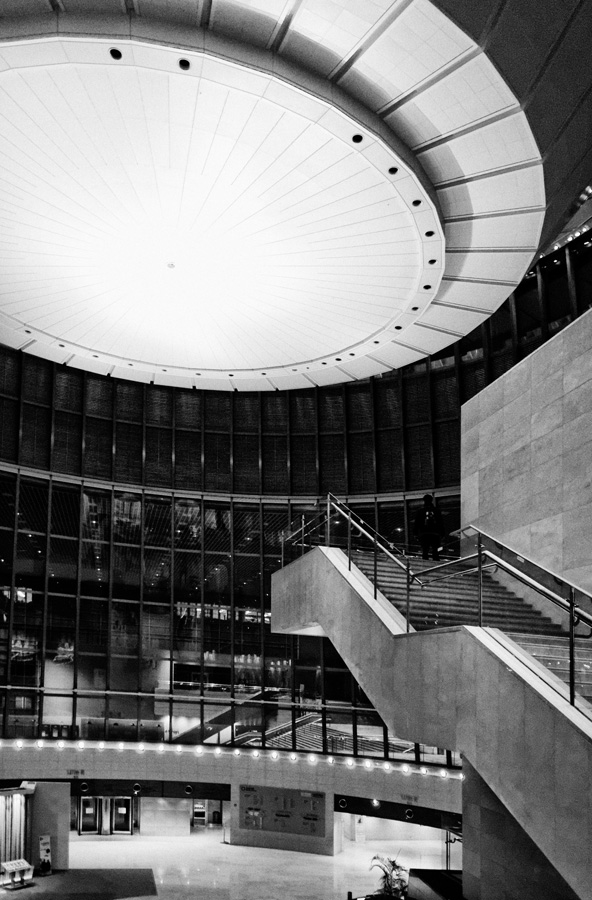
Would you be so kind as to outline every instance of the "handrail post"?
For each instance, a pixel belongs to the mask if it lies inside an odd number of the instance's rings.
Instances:
[[[575,707],[575,589],[570,586],[570,604],[569,651],[570,655],[569,662],[569,680],[570,704]]]
[[[378,548],[377,539],[375,533],[374,540],[374,600],[377,596],[377,564]]]
[[[406,630],[408,634],[410,630],[410,600],[411,578],[410,562],[408,556],[406,559],[406,621],[407,619]]]
[[[305,519],[304,512],[301,516],[301,556],[305,555],[304,554],[304,537]]]
[[[477,559],[478,569],[478,623],[479,627],[483,627],[483,578],[482,555],[482,537],[480,532],[478,532],[478,539],[477,543],[478,547]]]
[[[286,531],[282,530],[281,541],[281,568],[283,568],[285,564],[285,532]]]
[[[351,516],[348,516],[347,522],[348,522],[347,546],[348,558],[348,570],[351,571],[352,559],[351,531]]]
[[[326,546],[329,547],[330,545],[330,527],[331,511],[330,496],[328,493],[327,497],[326,520]]]

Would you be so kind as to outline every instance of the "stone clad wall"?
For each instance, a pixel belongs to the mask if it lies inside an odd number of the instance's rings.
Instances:
[[[461,473],[462,525],[475,524],[520,552],[588,590],[592,590],[592,555],[590,551],[592,535],[592,314],[591,310],[462,406],[461,427],[462,464]]]

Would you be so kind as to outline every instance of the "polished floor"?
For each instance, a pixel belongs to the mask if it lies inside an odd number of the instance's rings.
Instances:
[[[344,851],[333,858],[286,851],[243,847],[224,843],[224,832],[219,826],[199,830],[187,837],[80,837],[73,834],[70,846],[70,871],[83,870],[86,880],[89,869],[152,869],[159,900],[346,900],[348,891],[355,897],[373,892],[378,886],[378,870],[369,871],[370,861],[375,852],[397,857],[404,865],[425,868],[440,868],[442,864],[442,843],[437,840],[344,842]],[[126,884],[122,883],[121,898],[132,895],[133,890],[126,893]]]

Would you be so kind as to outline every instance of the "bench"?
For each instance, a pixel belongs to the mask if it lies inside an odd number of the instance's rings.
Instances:
[[[28,863],[25,859],[16,859],[18,860],[5,861],[1,862],[0,867],[3,874],[9,876],[9,882],[3,881],[3,887],[9,887],[13,889],[24,886],[26,880],[31,879],[33,874],[33,866]]]

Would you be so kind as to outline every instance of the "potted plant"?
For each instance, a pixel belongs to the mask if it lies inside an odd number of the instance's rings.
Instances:
[[[397,863],[397,859],[392,859],[377,854],[372,858],[370,868],[379,868],[381,872],[381,884],[379,890],[370,896],[374,898],[384,897],[385,898],[396,898],[396,900],[405,900],[407,896],[409,880],[409,872],[405,867]]]

